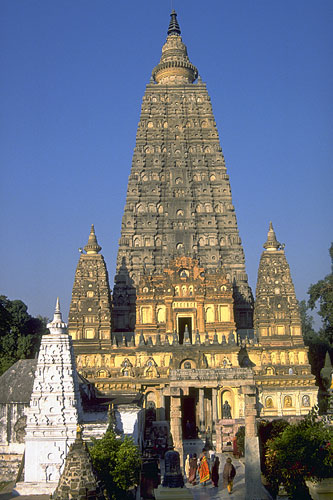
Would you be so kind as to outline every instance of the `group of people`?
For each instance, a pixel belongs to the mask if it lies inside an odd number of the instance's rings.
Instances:
[[[213,486],[218,488],[219,478],[219,471],[220,461],[218,455],[212,454],[208,462],[205,450],[203,450],[199,457],[199,462],[196,453],[187,456],[185,463],[185,473],[189,483],[193,485],[193,486],[197,484],[197,472],[199,476],[199,483],[206,487],[207,482],[211,479]],[[233,483],[236,473],[235,468],[230,457],[228,457],[225,464],[222,475],[223,481],[223,487],[226,487],[230,495],[233,489]]]

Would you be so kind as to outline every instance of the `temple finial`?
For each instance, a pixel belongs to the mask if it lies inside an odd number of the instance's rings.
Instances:
[[[170,15],[171,17],[168,30],[167,32],[168,36],[171,35],[180,35],[181,33],[180,27],[177,20],[177,15],[175,10],[173,9]]]
[[[67,333],[67,324],[63,322],[60,308],[60,304],[59,297],[57,297],[54,315],[53,320],[49,323],[47,324],[47,328],[49,329],[51,334],[62,334]]]
[[[94,225],[92,224],[90,233],[87,245],[84,248],[84,249],[87,253],[88,254],[96,254],[100,252],[101,248],[102,247],[98,244],[97,239],[95,234]]]
[[[268,233],[267,240],[263,246],[266,250],[271,251],[278,250],[282,247],[281,243],[277,241],[274,229],[272,223],[273,222],[270,222],[269,229]]]
[[[60,304],[59,297],[57,297],[55,311],[55,313],[60,313],[61,315],[60,308]]]

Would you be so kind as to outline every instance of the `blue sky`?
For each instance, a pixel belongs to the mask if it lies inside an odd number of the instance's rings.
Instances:
[[[152,0],[112,2],[105,0],[2,0],[0,7],[1,120],[0,249],[0,292],[11,299],[20,298],[28,305],[30,314],[52,316],[56,295],[60,296],[63,314],[67,318],[75,269],[79,257],[78,248],[85,245],[93,222],[107,264],[112,287],[121,221],[142,98],[153,68],[159,60],[169,21],[170,1]],[[330,267],[328,249],[332,240],[333,76],[333,0],[205,0],[173,0],[191,62],[197,66],[210,94],[229,175],[239,228],[244,247],[250,284],[254,292],[259,259],[271,219],[280,242],[284,242],[298,298],[303,299],[310,284],[328,274]]]

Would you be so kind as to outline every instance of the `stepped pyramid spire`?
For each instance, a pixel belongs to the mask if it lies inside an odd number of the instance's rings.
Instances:
[[[143,99],[126,199],[118,251],[116,284],[114,290],[114,324],[116,330],[132,330],[136,318],[135,295],[130,287],[137,287],[143,275],[162,274],[174,257],[183,255],[198,259],[205,271],[215,272],[222,264],[228,279],[233,285],[235,302],[235,319],[238,328],[252,329],[252,297],[245,268],[245,260],[232,199],[230,185],[210,100],[206,86],[202,81],[193,83],[197,76],[197,70],[189,60],[186,47],[182,41],[175,13],[172,14],[166,42],[163,47],[160,63],[153,70],[154,83],[148,83]],[[125,257],[126,269],[121,266]]]
[[[111,296],[106,265],[103,257],[100,253],[101,247],[97,242],[94,225],[92,225],[87,245],[84,248],[87,253],[81,253],[75,276],[69,314],[68,331],[74,340],[85,339],[97,339],[104,340],[111,339]]]
[[[94,225],[92,224],[90,233],[87,245],[83,249],[90,255],[94,254],[98,254],[102,248],[98,243],[97,240],[95,233]]]
[[[268,233],[267,240],[263,246],[266,250],[271,251],[277,250],[281,249],[281,243],[278,242],[276,238],[275,232],[273,228],[272,222],[270,222],[269,229]]]

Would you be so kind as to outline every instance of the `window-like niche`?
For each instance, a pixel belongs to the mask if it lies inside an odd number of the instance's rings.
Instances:
[[[166,319],[166,311],[165,306],[159,306],[157,309],[157,322],[160,323],[165,323]]]
[[[215,321],[214,314],[214,308],[213,306],[209,306],[207,307],[206,308],[206,321],[207,323],[211,323]]]
[[[129,358],[125,358],[122,363],[121,366],[121,375],[125,377],[134,376],[133,366],[131,362],[127,359]]]
[[[140,308],[141,316],[141,320],[142,324],[148,324],[152,322],[152,311],[150,306],[143,306]]]

